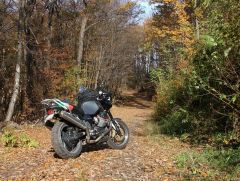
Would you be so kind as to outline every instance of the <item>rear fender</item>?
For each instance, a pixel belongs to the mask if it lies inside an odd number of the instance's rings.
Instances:
[[[45,116],[43,121],[45,126],[50,129],[52,129],[53,125],[54,127],[54,123],[53,119],[55,114],[49,114],[51,115],[47,115]]]

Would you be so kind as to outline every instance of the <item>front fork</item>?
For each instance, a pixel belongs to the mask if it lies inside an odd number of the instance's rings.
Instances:
[[[112,128],[116,131],[118,135],[122,136],[122,134],[120,130],[120,126],[117,121],[118,120],[114,119],[110,111],[107,111],[108,114],[111,120],[112,126]]]

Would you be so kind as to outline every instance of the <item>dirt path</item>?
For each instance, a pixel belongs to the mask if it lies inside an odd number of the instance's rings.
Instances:
[[[84,148],[83,152],[79,158],[66,160],[56,158],[54,152],[51,147],[50,138],[50,131],[40,126],[22,128],[25,131],[40,143],[40,147],[36,149],[18,148],[6,148],[0,147],[0,180],[14,179],[53,180],[128,180],[181,180],[181,176],[174,163],[174,157],[181,152],[189,149],[187,145],[181,143],[175,139],[170,139],[163,136],[156,141],[145,135],[144,128],[145,122],[149,117],[152,111],[152,103],[141,97],[137,96],[130,92],[124,102],[126,104],[119,106],[114,106],[113,111],[113,116],[121,118],[126,121],[130,129],[131,135],[130,141],[126,149],[122,150],[113,150],[104,145],[93,146]]]

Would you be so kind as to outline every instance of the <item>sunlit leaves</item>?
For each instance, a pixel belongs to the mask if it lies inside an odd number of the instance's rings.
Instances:
[[[145,31],[147,36],[146,38],[146,42],[148,49],[150,44],[158,47],[158,51],[164,56],[169,57],[168,61],[171,65],[174,61],[174,66],[178,65],[184,57],[186,55],[191,56],[193,53],[193,46],[195,42],[193,27],[189,20],[190,17],[186,11],[186,9],[189,5],[185,2],[180,1],[176,0],[155,0],[150,2],[155,5],[155,13],[152,19],[147,21],[145,24]]]
[[[209,35],[203,35],[202,34],[201,39],[206,46],[211,47],[218,45],[217,44],[213,37]]]

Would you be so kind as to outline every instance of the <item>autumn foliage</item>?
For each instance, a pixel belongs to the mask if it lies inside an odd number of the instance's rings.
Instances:
[[[110,90],[117,96],[120,92],[121,85],[126,85],[127,79],[127,75],[133,72],[134,57],[138,50],[138,45],[140,41],[135,32],[138,26],[135,19],[141,11],[135,2],[127,1],[118,0],[114,1],[107,0],[101,1],[43,1],[39,0],[35,1],[23,1],[0,1],[0,63],[1,67],[0,80],[1,107],[0,112],[0,119],[4,120],[10,107],[10,102],[14,104],[13,116],[13,120],[18,122],[35,120],[42,116],[40,101],[45,98],[57,97],[62,99],[69,98],[74,103],[76,94],[81,84],[89,88],[95,88],[102,82],[106,82],[106,88]],[[20,67],[20,74],[16,69]]]

